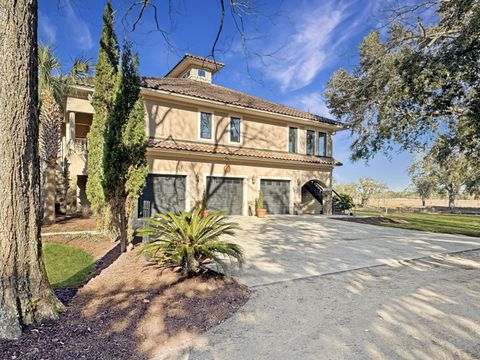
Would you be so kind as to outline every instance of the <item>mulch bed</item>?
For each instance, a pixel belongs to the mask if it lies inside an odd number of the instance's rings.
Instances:
[[[45,233],[52,232],[58,232],[81,231],[96,231],[96,225],[94,217],[71,216],[57,216],[55,223],[50,225],[43,225],[40,230]]]
[[[344,218],[346,217],[342,218],[336,218],[336,220],[349,221],[364,224],[378,225],[385,224],[406,224],[409,222],[407,221],[402,219],[398,219],[386,217],[352,217]]]
[[[213,272],[209,272],[185,278],[179,273],[169,270],[161,270],[137,256],[135,251],[122,254],[110,242],[110,249],[97,263],[96,269],[86,284],[79,289],[57,289],[57,294],[67,305],[67,312],[60,315],[59,321],[46,321],[38,325],[27,327],[19,340],[13,341],[0,340],[1,359],[143,359],[151,357],[162,352],[162,348],[183,341],[220,323],[230,317],[248,300],[250,293],[247,287]],[[83,240],[77,240],[76,246]]]

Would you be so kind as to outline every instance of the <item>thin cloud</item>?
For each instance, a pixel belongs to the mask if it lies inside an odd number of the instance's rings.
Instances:
[[[300,109],[306,111],[329,118],[333,118],[329,110],[326,105],[321,92],[313,92],[296,96],[290,103],[292,106]]]
[[[65,0],[65,11],[66,15],[70,28],[73,32],[74,38],[77,43],[82,50],[88,50],[92,49],[94,45],[89,27],[86,22],[81,19],[76,13],[71,4],[70,0]]]
[[[56,28],[52,23],[47,15],[42,12],[39,12],[39,23],[40,31],[41,35],[43,35],[45,42],[49,44],[54,44],[56,40]]]
[[[283,46],[274,59],[270,61],[264,71],[267,77],[279,82],[282,91],[300,89],[312,83],[317,75],[328,66],[335,62],[337,57],[336,50],[350,38],[355,35],[355,30],[361,23],[361,18],[377,3],[373,1],[361,9],[355,9],[351,2],[329,0],[331,1],[308,2],[298,10],[291,15],[292,26],[285,32],[280,32],[273,44],[277,48]]]

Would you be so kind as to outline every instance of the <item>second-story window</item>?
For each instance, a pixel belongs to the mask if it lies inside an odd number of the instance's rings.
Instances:
[[[205,77],[206,75],[206,74],[205,70],[201,69],[199,69],[198,72],[198,76],[201,77]]]
[[[232,117],[230,121],[230,142],[240,143],[241,130],[240,125],[241,127],[241,122],[240,118]]]
[[[310,156],[313,156],[315,152],[315,131],[311,130],[307,130],[306,135],[306,154]]]
[[[327,144],[327,134],[319,131],[318,136],[317,155],[320,156],[326,156]]]
[[[200,137],[203,139],[212,139],[212,114],[207,112],[201,112],[200,117]]]
[[[297,151],[297,137],[298,129],[293,127],[289,127],[289,135],[288,139],[289,141],[288,148],[289,152],[294,153],[298,152]]]

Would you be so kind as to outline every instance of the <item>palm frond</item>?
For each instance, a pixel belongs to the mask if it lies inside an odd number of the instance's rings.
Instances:
[[[157,214],[152,218],[145,219],[148,225],[139,230],[139,234],[151,236],[152,242],[144,246],[141,251],[150,255],[160,264],[166,266],[180,266],[185,274],[199,270],[202,263],[207,259],[211,260],[217,267],[218,271],[229,274],[229,267],[223,257],[234,259],[241,268],[244,261],[244,254],[240,245],[222,240],[223,236],[233,236],[238,228],[238,224],[229,221],[225,214],[221,212],[213,212],[205,217],[200,217],[200,209],[196,209],[190,212],[181,211],[177,214],[170,212],[163,214]]]

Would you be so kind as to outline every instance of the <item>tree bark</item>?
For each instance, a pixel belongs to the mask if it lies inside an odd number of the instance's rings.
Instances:
[[[423,198],[421,199],[422,203],[422,207],[425,207],[426,206],[426,202],[425,198]]]
[[[44,224],[51,224],[55,222],[55,211],[56,189],[56,162],[47,165],[46,174],[45,188],[46,186],[44,205],[45,203],[44,212],[44,216],[43,220]]]
[[[63,306],[55,296],[48,282],[42,256],[40,233],[40,176],[38,142],[37,26],[38,0],[9,0],[0,2],[0,202],[1,213],[0,220],[0,338],[16,338],[20,336],[22,326],[48,318],[56,318]]]

